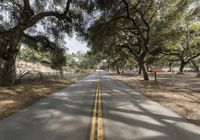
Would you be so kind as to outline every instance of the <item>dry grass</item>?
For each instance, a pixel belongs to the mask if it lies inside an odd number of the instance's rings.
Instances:
[[[1,119],[9,115],[22,109],[36,101],[50,94],[75,82],[85,76],[87,75],[85,74],[83,74],[83,75],[71,78],[70,79],[66,78],[61,79],[49,78],[44,81],[40,81],[36,80],[31,81],[25,80],[23,81],[19,84],[9,87],[0,87],[0,119]]]
[[[154,81],[147,81],[139,80],[135,79],[129,75],[115,75],[116,78],[120,80],[133,87],[144,95],[148,97],[175,112],[184,117],[191,122],[195,124],[200,125],[200,93],[196,91],[192,91],[188,89],[182,89],[174,86],[174,87],[167,85],[159,83],[155,83]]]

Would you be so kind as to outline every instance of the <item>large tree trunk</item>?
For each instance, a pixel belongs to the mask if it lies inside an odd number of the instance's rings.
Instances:
[[[14,84],[16,79],[16,74],[15,61],[12,62],[1,60],[0,75],[0,86],[9,86]]]
[[[20,49],[21,44],[22,34],[21,30],[15,29],[12,30],[6,33],[0,33],[0,43],[1,47],[0,52],[0,86],[9,86],[14,84],[16,79],[16,69],[15,65],[16,57]],[[5,35],[7,36],[2,36]]]
[[[46,17],[55,17],[60,20],[68,19],[66,15],[67,15],[70,9],[70,5],[72,1],[73,0],[68,0],[66,4],[65,8],[62,13],[55,11],[49,12],[49,11],[36,14],[32,8],[30,4],[30,0],[23,0],[23,10],[20,11],[20,18],[16,21],[18,22],[16,26],[8,31],[6,31],[0,32],[0,85],[11,85],[15,83],[16,74],[15,69],[15,61],[21,45],[21,41],[23,36],[23,31],[34,25],[40,20],[45,18]]]
[[[187,63],[183,61],[181,61],[181,66],[180,64],[179,72],[182,74],[184,70],[184,68]]]
[[[149,78],[146,67],[145,66],[143,63],[140,63],[140,67],[142,71],[144,80],[149,80]]]
[[[169,70],[167,71],[171,72],[172,70],[172,64],[169,64]]]
[[[120,71],[118,65],[116,65],[116,68],[117,74],[120,74]]]

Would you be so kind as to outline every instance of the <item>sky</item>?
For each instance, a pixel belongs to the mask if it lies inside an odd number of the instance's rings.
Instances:
[[[79,51],[83,52],[87,52],[89,49],[88,47],[87,49],[87,44],[85,42],[81,42],[76,39],[75,34],[72,38],[66,37],[65,40],[67,44],[66,45],[67,48],[69,49],[68,52],[71,53]]]

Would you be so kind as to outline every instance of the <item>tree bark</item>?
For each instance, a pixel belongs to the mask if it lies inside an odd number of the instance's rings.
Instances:
[[[34,11],[31,7],[30,2],[29,0],[23,0],[24,4],[23,11],[22,9],[21,14],[18,20],[18,24],[13,28],[7,31],[0,32],[0,85],[6,86],[8,85],[12,85],[15,83],[16,77],[16,70],[15,65],[16,57],[20,49],[21,45],[21,41],[24,35],[24,31],[30,27],[31,27],[36,24],[39,20],[46,18],[44,17],[48,17],[52,16],[55,17],[59,19],[64,19],[70,21],[72,20],[70,18],[66,16],[70,9],[70,5],[72,1],[73,0],[68,0],[66,4],[66,6],[63,12],[63,13],[56,11],[43,12],[36,15],[34,15]]]
[[[119,68],[116,64],[116,68],[117,74],[120,74]]]
[[[187,63],[183,61],[181,61],[181,66],[180,64],[179,72],[182,74],[184,70],[184,68]]]
[[[0,40],[1,45],[0,54],[0,86],[9,86],[14,84],[16,79],[16,70],[15,65],[16,57],[20,49],[21,45],[22,35],[22,31],[19,29],[13,29],[13,30],[6,33],[1,33],[0,34],[1,39]],[[6,36],[2,36],[5,35],[6,34]]]
[[[0,86],[9,86],[14,84],[16,79],[16,74],[15,61],[12,62],[1,60],[2,62],[1,61],[0,74],[0,78],[1,76],[0,82]]]
[[[149,80],[149,75],[148,77],[147,69],[143,63],[140,63],[140,67],[143,74],[144,81],[145,80]]]
[[[169,72],[172,72],[172,63],[169,63]]]
[[[142,70],[140,66],[138,68],[138,74],[141,75],[142,74]]]

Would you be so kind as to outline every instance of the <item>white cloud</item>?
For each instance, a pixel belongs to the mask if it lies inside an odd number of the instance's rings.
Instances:
[[[73,38],[66,37],[65,40],[67,44],[66,43],[66,47],[69,49],[69,53],[77,52],[78,51],[82,52],[86,52],[90,49],[88,47],[87,49],[87,44],[85,42],[81,42],[76,39],[74,34]]]

